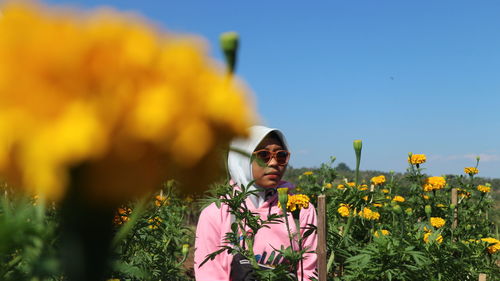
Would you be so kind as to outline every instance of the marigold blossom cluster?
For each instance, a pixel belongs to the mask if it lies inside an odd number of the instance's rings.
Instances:
[[[378,230],[374,232],[374,236],[376,237],[385,236],[389,235],[391,233],[387,230],[383,229],[379,230]]]
[[[381,176],[372,177],[371,179],[371,183],[373,183],[375,185],[381,185],[385,183],[386,181],[386,179],[384,175],[379,175]]]
[[[473,175],[478,174],[479,170],[477,168],[473,167],[465,167],[464,169],[464,173],[471,175]]]
[[[491,187],[486,185],[478,185],[477,188],[477,190],[483,193],[489,193],[491,191]]]
[[[429,191],[438,190],[444,188],[446,184],[446,181],[444,177],[434,176],[436,177],[428,177],[425,181],[423,187],[424,191],[428,192]]]
[[[394,196],[392,200],[392,201],[399,202],[405,202],[405,198],[402,196]]]
[[[426,161],[426,155],[424,154],[412,154],[410,158],[410,155],[408,158],[408,162],[413,165],[425,163]]]
[[[287,209],[290,213],[296,210],[300,210],[304,208],[308,208],[309,206],[310,199],[307,195],[301,194],[299,194],[291,195],[289,193],[288,198],[287,205]],[[281,208],[281,204],[282,203],[278,202],[278,207]]]
[[[183,190],[204,185],[218,176],[214,167],[223,167],[216,152],[227,146],[233,137],[245,136],[254,118],[244,87],[236,79],[232,79],[207,56],[199,39],[176,36],[159,31],[141,19],[110,10],[97,11],[89,14],[51,9],[41,5],[10,2],[0,7],[0,115],[0,172],[11,184],[54,199],[62,198],[75,166],[85,182],[81,183],[90,197],[110,201],[124,201],[158,188],[161,182],[170,178],[186,180]],[[196,186],[188,181],[196,173]]]
[[[431,217],[430,219],[430,223],[433,227],[438,228],[440,228],[444,226],[446,222],[445,220],[439,217]]]
[[[380,216],[380,213],[375,211],[373,211],[369,208],[365,207],[363,210],[358,213],[358,215],[368,220],[379,220]]]
[[[482,238],[481,241],[486,242],[493,245],[488,246],[488,248],[487,249],[490,254],[493,254],[499,251],[500,251],[500,240],[493,238],[490,237],[486,238]]]

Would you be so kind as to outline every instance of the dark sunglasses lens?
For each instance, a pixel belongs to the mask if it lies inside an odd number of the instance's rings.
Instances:
[[[256,153],[256,155],[258,158],[266,163],[270,160],[271,154],[269,151],[260,151]]]
[[[280,151],[276,153],[276,159],[279,164],[286,164],[288,160],[289,153],[286,151]]]

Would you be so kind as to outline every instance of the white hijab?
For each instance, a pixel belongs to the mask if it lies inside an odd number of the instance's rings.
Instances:
[[[288,145],[284,136],[280,130],[263,126],[257,125],[249,128],[250,133],[249,138],[240,138],[236,139],[231,142],[231,148],[241,151],[250,155],[252,154],[260,142],[269,134],[273,132],[278,136],[284,147],[284,149],[288,150]],[[247,186],[253,179],[252,168],[252,164],[249,157],[238,152],[231,150],[228,155],[228,167],[231,178],[238,186],[242,185]],[[255,196],[250,196],[251,201],[256,208],[260,207],[265,200],[264,192],[260,192]],[[248,189],[253,190],[257,189],[257,185],[253,185]]]

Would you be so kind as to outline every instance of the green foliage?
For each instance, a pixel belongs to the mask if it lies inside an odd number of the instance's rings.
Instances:
[[[41,200],[26,197],[15,194],[4,186],[1,190],[2,196],[0,203],[0,280],[61,280],[60,276],[60,266],[57,256],[55,244],[56,238],[55,232],[57,225],[55,219],[55,212],[52,206],[46,207]]]
[[[175,281],[190,280],[186,274],[186,270],[182,266],[187,257],[187,253],[183,251],[183,245],[193,244],[193,231],[185,225],[185,216],[187,212],[186,204],[176,195],[172,181],[165,185],[162,195],[130,204],[133,207],[123,206],[121,210],[131,210],[131,215],[122,226],[117,226],[122,228],[128,225],[129,229],[122,240],[117,242],[114,270],[111,277],[126,280],[170,280]],[[115,221],[121,222],[118,216]]]

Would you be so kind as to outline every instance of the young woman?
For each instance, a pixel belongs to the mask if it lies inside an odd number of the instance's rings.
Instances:
[[[228,165],[233,187],[246,186],[253,180],[254,184],[249,189],[264,189],[255,196],[250,196],[246,201],[247,208],[264,218],[273,213],[281,213],[277,205],[278,199],[276,189],[280,187],[294,188],[292,184],[281,180],[285,172],[290,155],[286,141],[283,135],[279,130],[260,126],[252,126],[250,130],[250,138],[232,141],[231,146],[236,149],[253,155],[263,161],[266,165],[261,164],[240,153],[231,151],[228,157]],[[226,233],[231,231],[230,227],[232,220],[227,207],[223,205],[219,209],[214,203],[203,210],[200,216],[196,232],[195,255],[195,275],[197,281],[231,281],[231,275],[233,256],[225,252],[218,255],[214,260],[206,262],[203,266],[199,267],[207,255],[217,250],[224,243],[223,239]],[[269,228],[262,228],[255,235],[254,251],[255,257],[260,264],[272,266],[283,262],[283,258],[276,249],[291,246],[285,222],[278,224],[271,224]],[[310,203],[308,208],[300,210],[300,225],[302,234],[308,224],[316,225],[316,211]],[[303,262],[304,280],[310,280],[314,273],[316,266],[317,258],[315,253],[307,253]],[[303,240],[303,246],[312,251],[316,250],[317,239],[316,235],[312,235]],[[289,219],[292,232],[296,232],[291,213]],[[301,281],[301,271],[299,267],[298,277]],[[298,245],[294,244],[295,249],[298,249]]]

